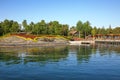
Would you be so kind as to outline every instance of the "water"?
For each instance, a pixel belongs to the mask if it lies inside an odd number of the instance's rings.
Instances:
[[[105,45],[100,45],[94,46],[96,45],[92,46],[67,46],[43,47],[25,48],[27,47],[21,48],[0,48],[0,80],[63,80],[61,79],[66,80],[120,80],[120,48],[119,46]]]

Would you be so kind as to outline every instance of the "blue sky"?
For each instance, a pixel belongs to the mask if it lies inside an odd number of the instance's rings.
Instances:
[[[0,21],[2,21],[6,19],[18,21],[20,24],[25,18],[28,22],[28,23],[32,21],[36,23],[37,22],[41,21],[42,20],[46,20],[44,21],[48,22],[56,20],[63,24],[68,24],[71,26],[75,26],[78,20],[80,20],[83,22],[88,21],[86,20],[90,21],[90,22],[92,26],[103,27],[109,27],[110,24],[113,28],[119,26],[120,26],[120,0],[0,0]]]

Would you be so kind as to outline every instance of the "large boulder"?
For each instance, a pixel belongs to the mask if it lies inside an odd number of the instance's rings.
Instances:
[[[0,39],[0,43],[25,43],[27,41],[23,39],[16,36],[8,36],[10,37],[5,37]]]

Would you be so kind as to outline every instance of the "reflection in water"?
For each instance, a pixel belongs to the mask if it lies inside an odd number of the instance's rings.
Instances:
[[[116,45],[106,44],[108,45],[104,44],[100,44],[96,45],[96,46],[101,56],[106,55],[112,55],[113,54],[120,55],[120,45]]]
[[[10,48],[5,49],[7,48],[1,48],[0,57],[0,61],[2,62],[6,62],[7,66],[9,64],[16,64],[23,63],[25,64],[29,62],[41,62],[39,61],[46,63],[48,61],[58,62],[60,59],[63,59],[67,57],[68,53],[68,48],[64,46],[60,46],[62,47],[44,47],[28,48],[23,48],[25,49],[21,48],[17,49],[16,48],[8,49]]]
[[[2,53],[4,52],[0,53],[0,62],[5,62],[7,64],[5,65],[14,64],[19,64],[20,62],[20,58],[16,56],[15,55],[17,54],[9,53]]]
[[[5,48],[0,48],[0,79],[5,80],[44,80],[48,79],[55,80],[59,80],[63,79],[68,80],[119,80],[120,78],[120,66],[119,68],[120,62],[120,46],[112,45],[103,45],[99,44],[101,45],[94,45],[88,46],[84,45],[78,46],[69,46],[41,47],[31,47],[11,48],[13,47]]]
[[[114,51],[117,54],[115,55],[120,55],[120,46],[106,45],[108,46],[104,45],[99,45],[87,46],[83,45],[85,46],[68,46],[52,47],[43,47],[27,48],[28,47],[24,48],[0,48],[0,60],[1,62],[5,62],[7,64],[5,65],[13,64],[17,64],[22,63],[27,64],[29,62],[42,62],[40,63],[46,64],[46,63],[51,61],[52,62],[58,62],[62,59],[63,60],[67,60],[69,59],[70,61],[73,60],[75,61],[73,62],[77,64],[78,61],[80,63],[85,62],[89,62],[89,60],[92,54],[96,54],[99,50],[99,52],[101,56],[105,55],[109,55],[113,54]]]
[[[92,54],[92,50],[90,46],[71,46],[70,48],[70,52],[75,53],[76,53],[77,61],[81,63],[83,61],[88,62],[91,54]]]

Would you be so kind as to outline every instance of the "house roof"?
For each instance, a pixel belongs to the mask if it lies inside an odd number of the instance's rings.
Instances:
[[[77,33],[77,31],[70,31],[69,33],[73,35]]]

